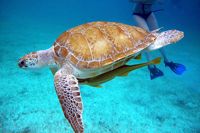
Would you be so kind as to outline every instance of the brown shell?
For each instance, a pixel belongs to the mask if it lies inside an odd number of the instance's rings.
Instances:
[[[84,24],[71,29],[61,34],[54,44],[54,49],[56,56],[55,58],[60,60],[66,59],[79,68],[83,68],[87,69],[92,68],[99,68],[108,65],[125,58],[138,52],[145,48],[154,41],[156,37],[151,34],[143,29],[139,28],[140,27],[131,26],[123,24],[111,22],[93,22]]]

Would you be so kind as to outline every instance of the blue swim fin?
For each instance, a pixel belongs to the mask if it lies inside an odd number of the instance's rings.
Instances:
[[[165,66],[169,67],[172,71],[178,75],[184,74],[183,73],[185,70],[186,72],[186,67],[182,64],[171,62],[164,61],[165,65]]]
[[[152,66],[148,66],[148,68],[150,72],[150,76],[151,80],[156,78],[159,77],[163,76],[164,75],[163,72],[154,65]]]

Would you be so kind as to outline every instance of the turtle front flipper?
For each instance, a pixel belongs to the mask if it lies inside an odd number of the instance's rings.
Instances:
[[[180,40],[184,37],[184,33],[182,31],[174,30],[169,30],[159,33],[153,31],[153,32],[150,33],[152,34],[157,37],[156,38],[155,42],[148,47],[147,46],[147,50],[151,51],[154,50],[155,50],[168,45],[174,43],[175,43]]]
[[[82,110],[83,110],[81,97],[80,93],[80,89],[78,83],[78,82],[75,76],[71,74],[66,74],[64,71],[63,73],[62,69],[55,73],[54,81],[57,94],[65,116],[66,117],[76,133],[83,133],[84,131],[84,129],[82,119]]]

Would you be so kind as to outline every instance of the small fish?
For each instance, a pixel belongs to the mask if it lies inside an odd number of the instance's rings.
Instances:
[[[148,65],[155,64],[159,64],[161,59],[160,57],[156,58],[155,59],[148,62],[139,64],[131,65],[125,65],[113,70],[108,72],[92,78],[84,79],[79,80],[79,83],[84,85],[84,84],[95,87],[100,88],[102,87],[101,84],[111,80],[116,77],[119,76],[128,76],[128,75],[130,72],[139,68],[141,68]]]

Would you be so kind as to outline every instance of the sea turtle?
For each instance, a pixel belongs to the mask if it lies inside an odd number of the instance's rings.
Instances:
[[[183,38],[183,32],[176,30],[170,30],[163,32],[159,33],[156,31],[149,32],[141,28],[135,26],[131,26],[124,24],[113,22],[91,22],[76,27],[62,33],[54,43],[52,47],[46,50],[41,50],[36,52],[32,52],[24,57],[20,58],[18,64],[20,68],[38,68],[46,66],[50,67],[53,73],[55,73],[54,78],[54,82],[57,94],[63,111],[65,116],[68,120],[75,132],[80,133],[84,132],[84,128],[82,120],[82,116],[83,106],[81,98],[79,84],[78,80],[90,79],[94,77],[100,76],[103,74],[121,67],[121,66],[125,65],[128,60],[135,57],[144,50],[154,50],[164,46],[178,41]]]

